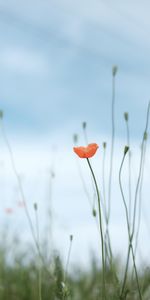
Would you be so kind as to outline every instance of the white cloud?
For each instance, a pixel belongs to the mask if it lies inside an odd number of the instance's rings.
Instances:
[[[46,1],[26,1],[24,4],[17,0],[15,1],[1,1],[2,15],[4,9],[4,14],[8,12],[13,14],[20,19],[18,22],[24,21],[32,27],[37,26],[37,32],[40,25],[44,31],[44,28],[51,31],[55,34],[60,35],[66,39],[67,39],[80,45],[82,40],[85,44],[84,34],[88,25],[98,30],[100,34],[103,32],[107,35],[113,35],[122,40],[126,39],[131,43],[137,42],[140,47],[140,41],[144,41],[145,46],[149,45],[147,29],[150,24],[148,12],[150,7],[149,3],[146,1],[140,2],[132,1],[127,1],[123,4],[118,1],[99,1],[95,0],[81,1],[58,0]],[[90,37],[86,42],[87,47],[90,45]],[[93,48],[93,52],[96,43],[96,40]],[[97,43],[100,45],[100,39]]]

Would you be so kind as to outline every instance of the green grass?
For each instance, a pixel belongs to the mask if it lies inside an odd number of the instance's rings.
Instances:
[[[63,286],[62,284],[63,280],[64,268],[61,260],[59,256],[53,256],[53,269],[49,275],[43,265],[41,268],[42,281],[41,282],[42,300],[69,299],[80,300],[87,299],[85,300],[99,299],[103,299],[99,296],[102,294],[102,273],[99,269],[97,261],[93,258],[91,261],[90,271],[85,271],[81,270],[77,267],[70,273],[73,275],[68,275],[67,280],[67,297],[63,295]],[[38,277],[38,272],[37,256],[33,257],[27,262],[24,253],[12,257],[11,263],[7,263],[7,249],[4,250],[1,246],[0,255],[0,299],[11,300],[39,300]],[[107,299],[114,300],[118,300],[119,288],[119,283],[114,277],[113,273],[108,270],[106,271],[107,291]],[[131,272],[128,276],[127,282],[123,299],[139,299],[136,284],[136,280],[132,278]],[[147,271],[140,275],[140,283],[142,287],[143,296],[145,295],[143,299],[150,299],[150,291],[149,287],[150,279],[150,271]],[[119,262],[115,261],[114,268],[116,273],[120,274],[119,280],[121,283],[121,270],[123,270],[123,266],[120,266]]]

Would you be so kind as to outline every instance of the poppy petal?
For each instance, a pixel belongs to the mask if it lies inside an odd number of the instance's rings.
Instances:
[[[96,152],[99,146],[96,143],[92,143],[87,146],[85,147],[82,146],[80,147],[74,147],[73,149],[76,154],[81,158],[89,158],[93,156],[94,156],[94,155]]]

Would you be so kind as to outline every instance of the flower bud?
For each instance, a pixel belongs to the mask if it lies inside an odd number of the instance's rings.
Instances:
[[[147,136],[148,136],[147,132],[145,130],[143,137],[144,140],[147,140]]]
[[[126,112],[125,111],[124,116],[125,121],[128,121],[129,117],[128,112]]]
[[[125,146],[124,150],[124,154],[125,156],[128,151],[129,150],[129,146]]]
[[[86,129],[87,125],[88,124],[84,121],[82,124],[83,129]]]
[[[96,217],[97,213],[95,208],[94,207],[92,211],[93,217]]]
[[[73,235],[71,233],[70,237],[70,241],[74,240],[73,239]]]
[[[73,137],[74,144],[77,144],[78,140],[78,135],[76,134],[74,134]]]
[[[103,147],[105,150],[107,145],[106,142],[103,142]]]
[[[115,76],[118,70],[118,68],[115,64],[112,68],[112,75]]]
[[[2,110],[0,110],[0,119],[3,119],[3,115],[4,115]]]
[[[37,203],[33,203],[35,204],[33,205],[36,212],[38,209],[38,207]]]
[[[50,171],[51,177],[52,178],[56,177],[55,176],[55,174],[53,170]]]

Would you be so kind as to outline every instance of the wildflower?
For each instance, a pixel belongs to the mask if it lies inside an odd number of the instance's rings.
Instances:
[[[12,214],[13,213],[13,209],[11,208],[5,208],[5,213],[8,214]]]
[[[89,158],[95,155],[96,152],[99,146],[95,143],[92,143],[87,146],[85,147],[82,146],[80,147],[74,147],[73,149],[76,154],[81,158]]]

